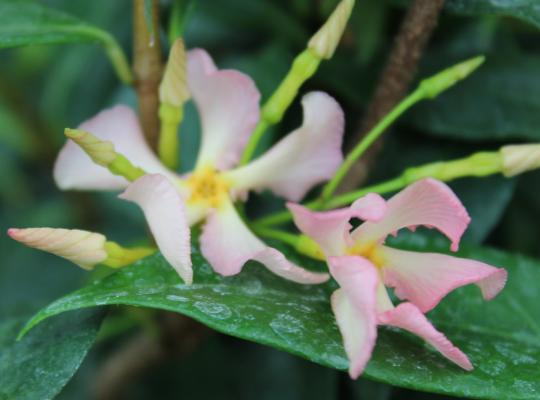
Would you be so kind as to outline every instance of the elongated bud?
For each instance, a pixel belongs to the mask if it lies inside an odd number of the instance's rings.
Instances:
[[[59,256],[68,260],[87,270],[91,270],[98,264],[102,264],[112,268],[121,268],[147,256],[155,252],[156,248],[143,247],[125,248],[112,241],[106,241],[106,237],[101,234],[84,230],[56,228],[30,228],[24,229],[10,228],[7,233],[11,238],[31,247]]]
[[[65,131],[65,135],[79,145],[96,164],[107,167],[115,160],[117,155],[112,142],[106,141],[102,141],[90,133],[85,131],[66,128]]]
[[[478,56],[462,62],[461,62],[438,73],[431,77],[422,80],[419,86],[423,93],[423,98],[434,98],[461,80],[465,79],[467,77],[479,67],[485,60],[485,56]]]
[[[124,156],[116,152],[112,142],[102,140],[88,132],[82,130],[65,128],[65,135],[79,145],[86,154],[91,158],[94,163],[108,168],[110,172],[116,175],[122,176],[128,180],[133,181],[144,175],[145,171],[140,168],[135,166]]]
[[[354,0],[342,0],[325,23],[308,42],[308,47],[318,55],[321,59],[330,59],[333,55],[339,43],[355,3]]]
[[[503,174],[508,177],[514,176],[534,169],[540,168],[540,144],[525,144],[523,145],[511,145],[503,146],[500,151],[503,161]]]
[[[172,46],[164,75],[159,88],[159,92],[160,102],[171,106],[180,107],[190,98],[190,94],[187,84],[187,60],[184,43],[182,39],[176,39]]]
[[[36,228],[20,229],[12,228],[8,230],[8,235],[13,239],[31,247],[47,252],[51,253],[69,260],[84,269],[89,270],[93,269],[97,264],[102,262],[107,259],[107,253],[104,246],[106,240],[105,236],[98,233],[74,229]]]

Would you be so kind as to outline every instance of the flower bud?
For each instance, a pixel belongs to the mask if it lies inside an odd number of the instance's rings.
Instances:
[[[342,0],[323,26],[318,30],[308,43],[308,48],[309,48],[322,59],[330,59],[333,55],[339,43],[355,3],[354,0]]]
[[[511,145],[503,146],[500,150],[503,164],[502,171],[505,176],[510,177],[538,168],[540,168],[540,144],[524,144],[522,145]]]
[[[65,128],[65,135],[80,146],[96,164],[107,167],[116,159],[116,153],[112,142],[107,141],[103,141],[88,132],[80,130]]]
[[[112,174],[122,176],[129,181],[133,181],[144,175],[145,171],[140,168],[135,166],[124,156],[116,152],[112,142],[102,140],[88,132],[82,130],[65,128],[65,135],[79,145],[86,154],[91,158],[94,163],[108,168]]]
[[[161,103],[176,107],[182,107],[183,103],[187,101],[190,97],[189,90],[187,84],[187,59],[183,39],[177,39],[172,46],[162,81],[159,88],[159,97]]]
[[[73,229],[37,228],[20,229],[14,228],[8,229],[8,235],[13,239],[26,245],[64,258],[87,270],[91,270],[98,264],[107,259],[107,253],[105,249],[105,245],[106,239],[104,235],[88,231]]]
[[[421,81],[419,87],[423,92],[424,98],[434,98],[444,91],[467,77],[479,67],[485,60],[485,56],[477,56],[452,66],[432,76]]]

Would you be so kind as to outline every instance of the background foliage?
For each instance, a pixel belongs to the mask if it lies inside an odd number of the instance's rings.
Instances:
[[[538,369],[529,359],[538,359],[538,312],[533,306],[538,296],[538,261],[471,248],[471,257],[493,259],[527,281],[522,285],[512,282],[498,304],[511,318],[507,328],[489,325],[489,306],[478,304],[478,294],[468,290],[451,297],[442,309],[429,316],[477,360],[488,354],[475,374],[459,379],[455,370],[425,351],[408,336],[385,330],[386,344],[379,347],[366,375],[386,384],[361,379],[352,383],[344,373],[313,364],[272,348],[235,339],[221,334],[209,333],[187,351],[169,358],[128,388],[127,398],[167,398],[188,397],[248,398],[395,399],[442,399],[441,395],[416,393],[398,386],[466,396],[496,376],[508,389],[506,395],[474,392],[478,398],[530,398],[538,393]],[[35,45],[2,50],[0,66],[0,231],[12,226],[54,226],[77,227],[104,232],[112,239],[131,244],[141,240],[146,228],[139,210],[116,200],[114,194],[62,193],[55,188],[50,169],[63,139],[63,127],[73,127],[106,106],[119,102],[135,105],[135,93],[119,83],[101,45],[82,35],[68,40],[26,32],[28,42],[85,42],[59,45]],[[384,148],[370,174],[372,182],[392,177],[406,166],[463,156],[480,149],[494,149],[507,142],[540,141],[540,123],[540,11],[534,1],[449,0],[423,60],[418,78],[478,53],[487,55],[486,64],[473,76],[436,100],[418,105],[388,132]],[[12,338],[25,318],[56,299],[99,277],[100,271],[91,276],[54,257],[23,248],[1,234],[0,247],[0,398],[51,398],[60,391],[59,399],[92,397],[100,371],[117,347],[143,330],[152,336],[154,326],[147,313],[113,306],[92,353],[70,383],[62,390],[94,341],[102,314],[92,309],[87,315],[73,312],[46,320],[14,347]],[[303,48],[307,39],[337,2],[332,0],[193,0],[185,27],[186,45],[208,49],[219,65],[237,68],[251,75],[266,98],[287,70],[293,56]],[[303,90],[318,89],[331,93],[346,109],[348,135],[357,129],[408,1],[358,0],[345,38],[334,58],[325,64]],[[473,220],[465,241],[471,246],[484,244],[539,258],[540,172],[509,180],[499,178],[459,180],[451,185],[467,205]],[[47,16],[51,26],[86,23],[111,33],[129,54],[131,45],[130,1],[37,1],[74,17]],[[469,301],[478,306],[477,314],[459,314],[461,322],[476,321],[479,327],[516,337],[511,340],[493,341],[493,350],[474,350],[483,346],[480,333],[475,340],[456,327],[452,328],[445,310],[466,308]],[[193,161],[198,138],[186,135],[199,126],[193,108],[189,108],[182,132],[183,169]],[[19,23],[6,11],[14,2],[1,0],[0,9],[0,46],[9,47],[23,43],[9,36]],[[15,349],[24,363],[19,367],[33,375],[25,392],[3,383],[14,380],[18,369],[11,366]],[[70,327],[70,341],[60,343],[54,357],[38,349],[53,345],[59,336],[46,334],[53,328],[62,332],[74,317],[85,321]],[[426,362],[441,365],[449,375],[422,387],[411,383],[426,375]],[[295,104],[273,136],[278,137],[299,122],[299,107]],[[252,202],[265,205],[248,211],[256,215],[275,208],[280,203],[265,195]],[[141,304],[137,299],[118,301],[106,296],[92,298],[96,304]],[[286,339],[296,335],[288,321],[278,347],[292,350]],[[132,285],[120,288],[99,283],[94,291],[128,290]],[[322,363],[343,369],[343,355]],[[163,19],[166,23],[172,1],[163,1]],[[328,321],[329,338],[337,342],[336,328]],[[411,377],[398,373],[403,362],[408,363]],[[166,286],[170,278],[166,275],[151,275]],[[51,383],[46,393],[38,391],[44,379]],[[261,273],[255,265],[246,280]],[[248,336],[214,326],[243,338]],[[38,372],[56,370],[52,377]],[[188,314],[205,320],[194,310]],[[4,374],[6,364],[13,375]],[[31,9],[33,1],[22,1]],[[122,279],[111,277],[103,283]],[[312,359],[307,353],[291,350]]]

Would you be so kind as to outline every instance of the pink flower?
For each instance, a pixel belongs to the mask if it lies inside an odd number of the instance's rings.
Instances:
[[[302,283],[319,283],[328,279],[328,275],[309,272],[287,261],[281,253],[265,244],[249,230],[235,210],[233,201],[245,198],[249,190],[269,190],[292,201],[299,201],[311,187],[331,177],[342,160],[341,146],[344,124],[343,112],[334,99],[322,92],[313,92],[303,96],[304,120],[302,126],[292,132],[263,155],[247,165],[234,168],[259,118],[259,93],[249,77],[235,70],[218,70],[210,57],[204,50],[196,49],[188,53],[187,79],[190,92],[198,109],[202,128],[201,146],[194,171],[184,176],[179,176],[165,167],[147,146],[135,113],[129,107],[119,106],[103,111],[79,127],[102,139],[112,142],[116,150],[149,173],[130,184],[127,180],[113,175],[105,168],[91,162],[90,158],[74,143],[69,141],[60,152],[53,173],[59,188],[82,190],[113,190],[126,189],[120,197],[138,204],[142,209],[161,252],[188,285],[192,280],[190,226],[206,220],[200,240],[202,252],[216,271],[224,276],[237,274],[248,260],[257,260],[278,275]]]
[[[386,237],[406,227],[413,230],[420,225],[436,228],[450,239],[452,251],[457,251],[460,239],[470,221],[466,210],[448,186],[434,179],[425,179],[411,185],[394,196],[387,203],[380,195],[370,194],[359,199],[348,208],[325,212],[314,212],[295,204],[288,205],[294,216],[295,223],[302,232],[312,238],[322,249],[332,275],[341,287],[332,294],[331,303],[350,363],[349,372],[352,378],[359,377],[371,356],[377,333],[377,325],[388,325],[402,328],[420,336],[450,360],[466,370],[474,368],[467,356],[456,347],[428,321],[424,314],[435,307],[444,296],[456,288],[473,283],[478,286],[486,300],[493,298],[505,286],[507,271],[477,261],[433,253],[422,253],[399,250],[386,246],[384,242]],[[394,307],[385,287],[393,288],[397,297],[405,301]],[[366,221],[352,231],[349,222],[353,216]]]

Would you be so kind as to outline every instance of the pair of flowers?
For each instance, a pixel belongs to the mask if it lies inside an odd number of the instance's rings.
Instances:
[[[341,147],[344,125],[343,113],[337,102],[325,93],[313,92],[303,97],[304,120],[302,125],[253,162],[234,168],[259,118],[259,94],[250,78],[238,71],[218,70],[206,51],[198,49],[188,52],[187,85],[199,112],[202,128],[201,146],[194,171],[182,177],[167,169],[147,146],[135,113],[128,107],[118,106],[100,113],[80,126],[80,130],[90,132],[102,141],[95,142],[97,152],[109,140],[117,151],[137,164],[146,173],[131,183],[92,162],[75,142],[69,140],[60,153],[54,169],[55,180],[60,188],[82,190],[125,190],[119,197],[135,203],[142,209],[158,246],[164,256],[187,284],[191,284],[193,277],[190,255],[190,227],[204,221],[200,242],[202,253],[220,275],[237,275],[248,260],[257,260],[279,276],[304,284],[318,284],[330,279],[328,274],[310,272],[290,262],[277,250],[268,246],[250,231],[234,207],[234,202],[247,199],[248,190],[267,190],[296,203],[315,185],[330,178],[342,161]],[[486,299],[490,299],[503,288],[506,278],[506,271],[479,262],[437,254],[412,253],[391,248],[383,244],[387,235],[405,227],[428,226],[437,228],[452,241],[452,250],[456,250],[460,239],[469,222],[469,217],[460,202],[446,185],[430,179],[415,183],[387,201],[374,193],[359,199],[348,208],[318,213],[294,203],[288,204],[298,228],[319,246],[329,267],[330,273],[341,287],[332,294],[331,302],[350,362],[351,377],[359,376],[370,357],[376,338],[377,325],[391,325],[405,329],[419,335],[452,361],[466,369],[473,368],[468,358],[429,323],[424,314],[435,306],[451,290],[469,283],[477,283]],[[10,230],[11,237],[25,243],[66,257],[87,268],[105,260],[109,256],[103,235],[45,228]],[[394,307],[385,286],[394,288],[396,296],[406,301]],[[366,221],[352,232],[350,223],[353,217]]]

